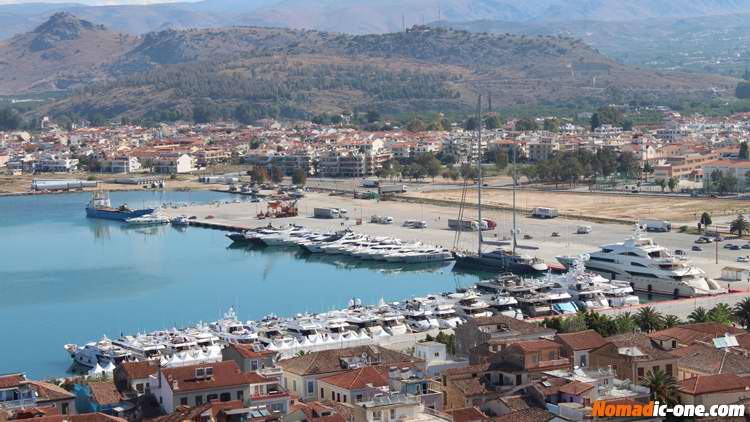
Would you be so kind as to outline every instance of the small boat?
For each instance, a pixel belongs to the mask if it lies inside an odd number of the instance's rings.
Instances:
[[[168,218],[154,214],[144,215],[144,216],[129,218],[124,221],[129,225],[136,226],[141,226],[158,225],[167,224],[171,221]]]
[[[184,215],[180,215],[175,217],[170,220],[170,223],[174,226],[188,226],[189,222],[188,217]]]

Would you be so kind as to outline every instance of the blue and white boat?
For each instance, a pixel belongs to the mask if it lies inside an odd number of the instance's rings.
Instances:
[[[92,197],[86,208],[86,213],[87,217],[122,221],[132,218],[141,217],[145,215],[151,214],[156,210],[152,208],[138,209],[134,210],[129,208],[126,203],[116,208],[112,208],[108,193],[101,191],[97,191]]]

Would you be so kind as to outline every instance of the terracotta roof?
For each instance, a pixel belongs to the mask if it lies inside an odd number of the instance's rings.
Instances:
[[[17,386],[25,380],[25,376],[21,373],[17,373],[13,374],[0,375],[0,388],[9,388]]]
[[[661,349],[655,346],[648,335],[641,333],[628,333],[607,337],[607,344],[612,344],[619,348],[623,349],[625,348],[636,349],[643,355],[639,357],[644,357],[651,360],[663,360],[676,358],[676,356],[671,353]]]
[[[123,397],[117,389],[114,383],[110,381],[102,381],[100,382],[94,382],[87,384],[91,391],[92,398],[100,405],[104,405],[117,404],[123,401]]]
[[[478,364],[476,365],[471,365],[463,367],[454,368],[450,368],[443,371],[442,374],[448,378],[460,375],[467,375],[475,373],[482,373],[486,371],[490,368],[490,364]]]
[[[35,422],[129,422],[125,419],[109,415],[102,413],[86,413],[88,414],[68,415],[57,415],[40,417],[32,419]]]
[[[521,334],[529,334],[538,333],[553,332],[555,331],[536,324],[527,322],[503,315],[495,315],[497,316],[487,317],[475,318],[469,323],[475,326],[503,325],[507,326],[509,330]]]
[[[574,351],[587,350],[591,350],[599,347],[605,344],[606,340],[597,332],[593,330],[585,330],[580,332],[568,333],[561,333],[556,336],[557,341]]]
[[[509,347],[517,347],[526,352],[536,352],[545,350],[550,349],[560,349],[561,345],[553,341],[545,339],[541,339],[539,340],[522,341],[514,343]]]
[[[131,380],[136,379],[147,379],[149,376],[157,373],[159,365],[157,362],[150,361],[131,362],[124,362],[120,364],[120,368],[125,374],[127,378]]]
[[[475,407],[466,407],[468,408],[463,408],[445,411],[452,416],[453,422],[467,422],[484,421],[490,419],[481,411]]]
[[[488,391],[482,383],[479,378],[468,378],[455,380],[450,381],[450,384],[460,391],[464,396],[471,396],[482,395],[488,393]]]
[[[690,369],[707,374],[714,374],[732,372],[741,375],[746,375],[750,374],[750,359],[740,354],[732,352],[726,353],[713,347],[703,344],[697,343],[690,346],[676,349],[671,352],[680,357],[678,364],[681,367]]]
[[[526,395],[515,395],[517,396],[500,397],[499,400],[505,404],[508,408],[515,411],[520,410],[527,409],[534,406],[534,402],[532,398]]]
[[[376,369],[372,367],[365,367],[346,371],[346,372],[318,379],[318,382],[322,382],[336,386],[343,389],[352,390],[365,388],[369,385],[376,387],[380,387],[388,385],[388,379]]]
[[[725,374],[707,375],[701,375],[684,380],[679,383],[679,391],[687,394],[694,395],[722,392],[741,391],[745,391],[750,389],[750,379],[739,376],[733,373],[723,373]]]
[[[537,408],[531,408],[518,411],[502,416],[493,418],[493,421],[498,422],[547,422],[556,417],[553,414],[543,409]]]
[[[268,379],[256,373],[242,373],[236,362],[232,361],[224,361],[207,364],[192,365],[172,368],[162,369],[162,374],[175,392],[195,391],[252,384],[258,384],[270,382]],[[213,376],[196,380],[195,372],[197,368],[213,368]]]
[[[384,348],[379,346],[372,345],[370,346],[363,346],[329,350],[307,353],[302,356],[279,361],[278,364],[285,372],[289,372],[300,375],[308,375],[332,373],[342,371],[346,369],[342,364],[341,358],[349,358],[365,356],[369,359],[372,365],[381,365],[385,366],[422,362],[422,360],[400,352]]]
[[[727,333],[732,334],[743,334],[747,331],[734,327],[718,323],[708,322],[706,323],[687,324],[669,328],[651,333],[650,337],[654,339],[676,339],[680,344],[689,345],[697,341],[710,342],[713,338],[723,336]]]
[[[557,388],[560,393],[572,395],[579,395],[594,388],[594,385],[584,382],[578,381],[574,381],[563,385]]]
[[[275,355],[277,353],[269,350],[259,351],[254,350],[253,345],[245,344],[231,344],[227,347],[234,349],[242,356],[249,359],[254,359],[266,357]]]
[[[52,401],[70,399],[74,399],[76,395],[58,386],[50,383],[38,381],[28,381],[27,384],[31,385],[37,394],[37,400],[42,402],[47,401]]]

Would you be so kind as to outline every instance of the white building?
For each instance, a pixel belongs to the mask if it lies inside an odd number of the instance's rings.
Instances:
[[[196,170],[195,165],[195,160],[192,156],[185,154],[170,153],[161,155],[154,163],[154,172],[162,174],[177,174],[188,173]]]
[[[100,161],[100,172],[119,173],[129,173],[137,171],[141,169],[141,165],[137,157],[120,156],[112,159]]]

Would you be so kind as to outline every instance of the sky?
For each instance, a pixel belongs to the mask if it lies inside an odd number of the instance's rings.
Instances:
[[[148,4],[165,3],[187,2],[198,1],[196,0],[0,0],[0,5],[9,4],[38,3],[77,3],[89,5],[121,5],[125,4],[134,5]]]

